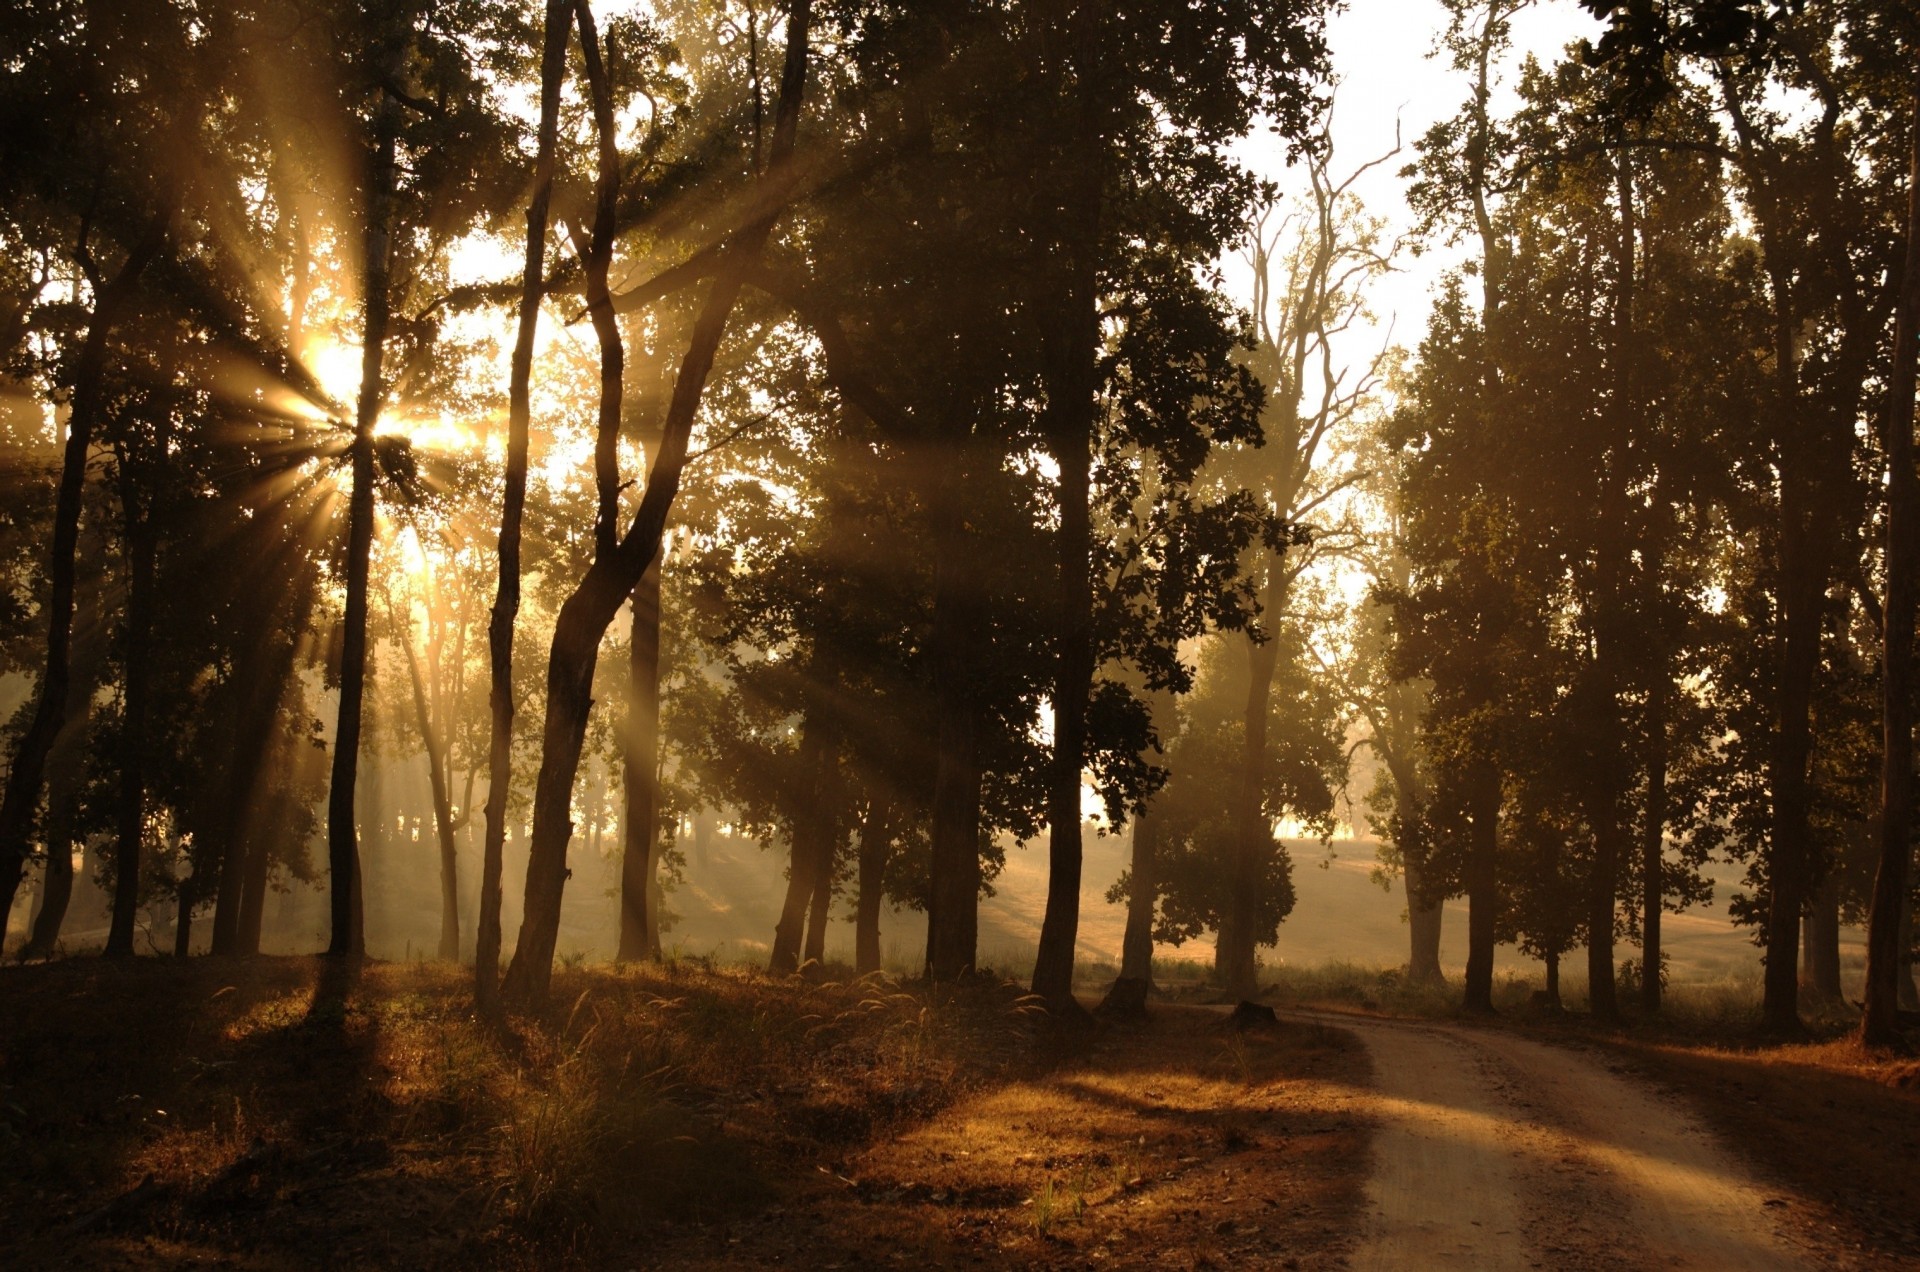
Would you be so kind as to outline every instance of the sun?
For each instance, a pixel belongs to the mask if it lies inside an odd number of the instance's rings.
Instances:
[[[362,376],[362,351],[359,346],[328,338],[314,340],[307,348],[301,360],[330,399],[340,407],[351,408],[358,398]]]

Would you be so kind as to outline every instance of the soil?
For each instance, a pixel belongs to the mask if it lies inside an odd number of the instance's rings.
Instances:
[[[1778,1204],[1685,1108],[1587,1055],[1495,1030],[1341,1015],[1337,1020],[1365,1041],[1375,1072],[1375,1088],[1355,1097],[1356,1112],[1376,1122],[1368,1216],[1351,1267],[1360,1270],[1458,1267],[1500,1272],[1512,1269],[1744,1269],[1777,1272],[1805,1266],[1798,1243],[1777,1214]],[[1298,1016],[1327,1024],[1334,1016]]]

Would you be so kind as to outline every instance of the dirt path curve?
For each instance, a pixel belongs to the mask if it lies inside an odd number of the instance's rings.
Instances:
[[[1411,1268],[1470,1268],[1487,1272],[1532,1269],[1682,1269],[1781,1272],[1806,1266],[1782,1234],[1767,1195],[1692,1116],[1655,1092],[1581,1053],[1492,1031],[1447,1025],[1303,1011],[1298,1017],[1351,1030],[1365,1042],[1376,1074],[1373,1092],[1356,1094],[1354,1112],[1376,1122],[1366,1230],[1349,1266],[1356,1272]]]

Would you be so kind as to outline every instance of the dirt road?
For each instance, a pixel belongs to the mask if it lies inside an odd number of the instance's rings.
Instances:
[[[1784,1231],[1781,1200],[1762,1190],[1694,1118],[1655,1091],[1587,1055],[1484,1029],[1301,1012],[1299,1017],[1352,1030],[1364,1041],[1374,1065],[1374,1088],[1353,1094],[1354,1112],[1376,1123],[1366,1226],[1349,1266],[1356,1272],[1412,1268],[1470,1268],[1482,1272],[1534,1269],[1740,1269],[1763,1272],[1807,1267]]]

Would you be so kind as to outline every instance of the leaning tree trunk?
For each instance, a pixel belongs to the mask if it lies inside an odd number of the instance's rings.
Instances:
[[[327,836],[330,885],[330,957],[357,958],[364,955],[363,904],[355,802],[366,666],[370,558],[374,529],[375,429],[383,395],[383,358],[389,322],[389,272],[396,165],[397,103],[383,90],[374,121],[374,153],[369,171],[363,270],[362,366],[351,453],[352,481],[349,509],[339,702],[329,792]]]
[[[1920,553],[1920,479],[1915,473],[1913,438],[1916,391],[1916,359],[1920,357],[1920,76],[1917,72],[1912,96],[1914,111],[1909,123],[1910,150],[1906,244],[1883,437],[1889,468],[1883,644],[1883,732],[1881,841],[1868,922],[1866,981],[1862,1041],[1872,1046],[1897,1041],[1901,948],[1901,916],[1907,907],[1908,878],[1912,859],[1913,785],[1913,648]]]
[[[120,460],[120,489],[129,562],[129,586],[125,625],[119,783],[116,813],[115,884],[109,933],[104,953],[112,957],[132,956],[145,831],[146,797],[145,767],[151,676],[151,652],[157,545],[152,520],[151,494],[142,491],[137,459],[123,453]]]
[[[48,568],[50,585],[44,664],[33,715],[14,752],[0,803],[0,941],[24,872],[45,777],[46,762],[66,714],[71,676],[70,660],[78,536],[83,490],[93,435],[103,411],[107,352],[112,329],[132,301],[140,276],[159,252],[158,239],[136,246],[116,274],[99,292],[87,334],[75,362],[72,402],[56,500]]]
[[[600,642],[614,616],[657,555],[687,457],[689,434],[733,306],[773,227],[773,212],[741,229],[731,240],[693,328],[661,432],[660,455],[652,466],[634,523],[613,553],[598,556],[557,616],[549,658],[541,766],[536,782],[523,924],[502,991],[509,999],[531,1007],[544,1003],[548,992],[573,827],[569,810],[592,702],[592,681]],[[764,178],[776,188],[788,178],[806,72],[810,0],[794,0],[788,24],[788,44],[770,164]]]
[[[516,339],[510,366],[508,437],[500,529],[496,551],[498,579],[489,628],[490,695],[489,782],[484,815],[482,875],[476,935],[475,999],[483,1014],[492,1014],[498,1007],[503,863],[512,763],[514,631],[521,597],[521,546],[528,463],[531,364],[539,307],[543,292],[548,213],[554,174],[560,92],[573,9],[572,0],[547,0],[541,66],[541,95],[532,191],[526,215],[527,231]]]

